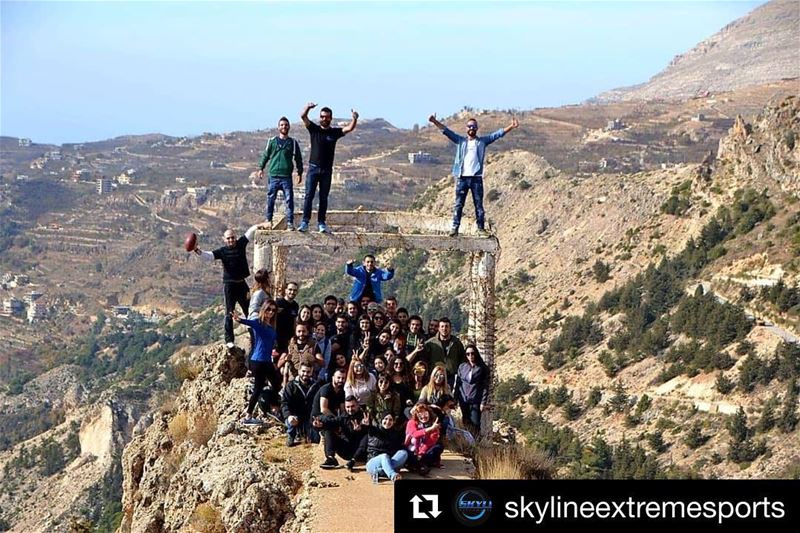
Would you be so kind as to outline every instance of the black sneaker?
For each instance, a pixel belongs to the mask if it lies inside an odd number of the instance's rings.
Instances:
[[[351,459],[347,461],[346,466],[347,470],[352,472],[355,466],[355,460],[353,459]]]
[[[425,476],[427,476],[430,470],[430,468],[426,465],[421,465],[419,468],[419,474],[424,477]]]
[[[339,463],[337,459],[334,457],[328,457],[320,466],[320,468],[325,469],[334,469],[339,467]]]

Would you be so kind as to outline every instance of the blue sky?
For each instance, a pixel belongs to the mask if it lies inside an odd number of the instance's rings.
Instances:
[[[124,134],[159,133],[181,135],[257,129],[274,125],[282,114],[296,121],[307,100],[330,106],[340,118],[355,107],[366,118],[382,117],[403,128],[424,122],[432,111],[446,116],[466,105],[481,108],[530,108],[577,103],[608,89],[643,82],[666,66],[673,57],[760,5],[761,1],[713,2],[358,2],[226,3],[194,2],[58,2],[0,2],[0,134],[31,138],[36,142],[62,143],[98,140]]]

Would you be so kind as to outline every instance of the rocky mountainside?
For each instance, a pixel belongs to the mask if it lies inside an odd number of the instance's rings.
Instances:
[[[601,94],[593,101],[608,102],[626,100],[686,99],[709,92],[714,93],[800,76],[800,4],[794,0],[772,0],[743,17],[731,23],[684,54],[676,56],[665,69],[643,84],[611,90]]]
[[[237,422],[245,401],[247,382],[242,351],[230,355],[224,347],[208,346],[187,355],[198,370],[183,385],[175,401],[156,412],[151,425],[142,434],[135,437],[126,448],[122,460],[124,478],[123,517],[119,532],[210,531],[250,532],[255,531],[298,531],[305,517],[295,515],[295,509],[302,497],[302,488],[314,484],[313,476],[304,475],[310,454],[306,446],[286,449],[283,425],[244,429]]]
[[[12,531],[67,531],[85,522],[109,525],[121,496],[113,487],[119,487],[121,479],[120,458],[124,447],[134,432],[136,422],[148,408],[146,397],[136,397],[108,389],[94,399],[84,384],[79,366],[65,365],[51,370],[26,384],[21,394],[0,397],[5,438],[24,437],[22,441],[0,452],[0,468],[3,474],[0,484],[0,520]]]
[[[763,433],[768,454],[749,462],[723,460],[729,445],[725,424],[741,406],[753,425],[757,417],[770,417],[778,402],[797,403],[789,386],[768,372],[761,386],[752,387],[748,381],[753,365],[775,365],[782,356],[790,368],[800,368],[800,355],[792,348],[783,348],[783,338],[797,338],[799,309],[777,308],[766,293],[747,293],[740,288],[705,282],[703,287],[740,306],[738,312],[744,321],[744,308],[759,307],[760,325],[745,327],[736,342],[701,340],[696,345],[673,315],[683,316],[698,300],[683,301],[679,291],[668,298],[681,305],[670,304],[659,326],[666,328],[659,334],[649,330],[658,314],[644,319],[650,336],[661,335],[659,343],[630,348],[637,321],[610,301],[642,284],[667,283],[670,260],[684,256],[707,241],[721,219],[741,210],[739,223],[722,244],[704,254],[696,274],[674,283],[685,292],[725,271],[727,277],[754,278],[761,272],[777,273],[787,288],[798,284],[797,204],[800,149],[794,141],[800,133],[800,103],[791,97],[766,109],[750,123],[739,117],[720,145],[719,154],[698,165],[678,165],[657,171],[576,178],[556,169],[538,155],[520,151],[490,157],[485,182],[487,212],[503,248],[498,267],[497,373],[506,382],[518,373],[541,394],[569,395],[575,409],[565,412],[563,399],[555,405],[525,397],[515,404],[521,416],[539,416],[587,441],[601,433],[610,443],[642,442],[656,432],[669,442],[662,463],[696,471],[702,476],[763,477],[782,475],[798,456],[790,435],[777,431]],[[694,360],[676,355],[687,342],[690,350],[713,346],[731,356],[720,363],[722,379],[712,364],[690,371]],[[443,179],[422,209],[447,217],[452,205],[452,180]],[[698,424],[708,438],[701,447],[687,446],[681,432],[690,424]],[[443,291],[461,292],[461,276],[451,276],[440,283]],[[608,405],[621,389],[630,403],[615,414]],[[633,405],[646,396],[646,417],[635,418]],[[722,321],[709,301],[705,323]],[[734,390],[719,391],[717,378],[738,384]],[[597,338],[587,342],[580,328],[596,331]],[[509,405],[499,404],[498,415],[507,416]]]

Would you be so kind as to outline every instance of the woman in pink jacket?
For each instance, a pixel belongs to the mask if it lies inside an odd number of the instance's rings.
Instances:
[[[406,426],[406,434],[405,445],[409,452],[408,467],[413,468],[418,468],[420,475],[427,475],[431,466],[440,466],[443,446],[440,442],[440,425],[437,419],[432,414],[429,406],[425,404],[417,404],[411,411],[411,416]]]

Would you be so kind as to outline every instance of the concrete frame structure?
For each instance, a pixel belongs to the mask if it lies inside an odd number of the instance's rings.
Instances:
[[[470,274],[467,338],[475,342],[489,368],[491,377],[490,398],[493,398],[496,376],[494,361],[495,345],[495,272],[500,250],[498,238],[479,236],[468,224],[463,224],[464,231],[457,237],[448,237],[451,222],[449,218],[417,213],[372,211],[328,211],[327,222],[334,234],[287,232],[285,218],[278,221],[274,230],[258,230],[254,238],[254,269],[266,268],[272,272],[272,294],[280,295],[286,280],[286,267],[290,248],[298,246],[329,248],[335,252],[339,249],[368,246],[382,248],[417,249],[433,251],[461,251],[469,254]],[[482,416],[482,435],[487,436],[491,433],[492,415],[490,410]],[[295,224],[299,224],[301,215],[297,214]]]

